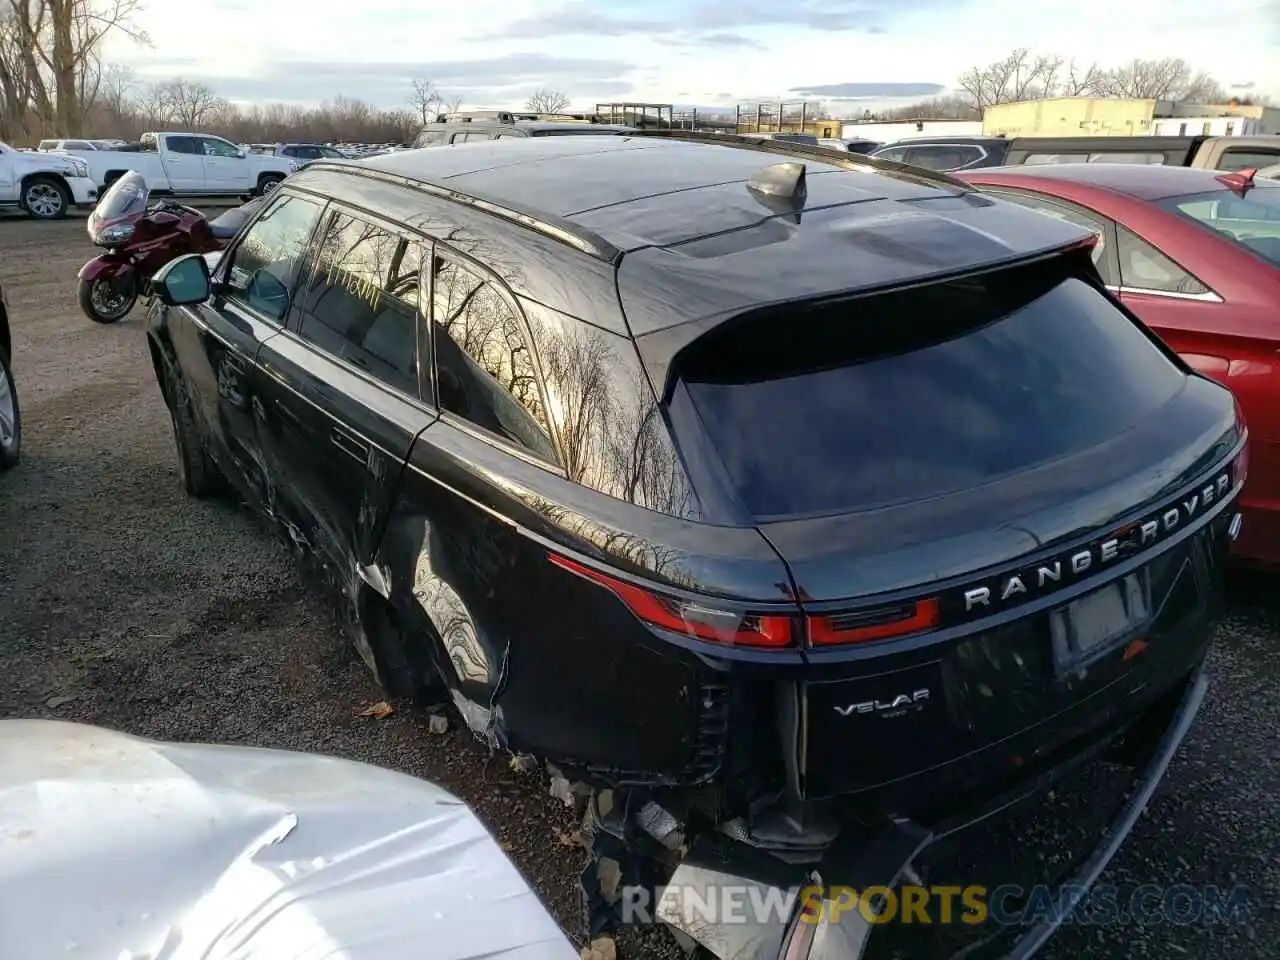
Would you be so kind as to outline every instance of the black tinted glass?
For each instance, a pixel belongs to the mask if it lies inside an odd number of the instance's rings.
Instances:
[[[420,270],[423,248],[379,227],[340,213],[333,218],[316,248],[316,268],[302,302],[300,334],[329,353],[343,359],[389,385],[417,397],[418,393],[418,364],[417,339]]]
[[[433,291],[433,342],[437,371],[437,390],[440,407],[507,441],[553,462],[558,459],[550,434],[533,357],[519,318],[509,303],[492,282],[452,260],[437,257]]]
[[[249,229],[231,254],[232,260],[228,275],[230,297],[274,320],[283,320],[298,273],[299,266],[322,209],[318,202],[294,196],[283,196],[275,199]]]
[[[956,491],[1080,451],[1119,434],[1179,391],[1184,375],[1105,295],[1077,279],[1011,283],[1008,273],[826,307],[792,311],[705,344],[684,374],[702,422],[746,508],[759,518],[843,512]]]

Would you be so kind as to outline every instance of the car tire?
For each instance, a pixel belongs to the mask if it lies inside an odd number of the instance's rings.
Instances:
[[[73,201],[65,185],[55,178],[43,175],[30,177],[23,183],[21,197],[23,208],[31,218],[42,220],[60,220],[66,217]]]
[[[0,471],[8,470],[17,464],[20,458],[21,444],[21,415],[18,397],[7,353],[0,346]]]
[[[221,473],[208,454],[202,433],[191,411],[189,401],[176,387],[172,372],[166,371],[165,397],[171,418],[178,457],[179,474],[185,492],[194,498],[203,499],[218,495],[225,490],[225,483]]]
[[[273,192],[284,179],[284,176],[276,174],[264,174],[259,178],[257,196],[266,196]]]

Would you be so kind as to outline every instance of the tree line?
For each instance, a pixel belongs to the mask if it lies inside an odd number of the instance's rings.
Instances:
[[[1096,63],[1083,63],[1057,55],[1035,53],[1028,48],[1017,48],[1001,59],[965,70],[957,80],[958,93],[865,115],[865,119],[894,120],[927,117],[942,119],[981,119],[984,108],[1001,104],[1053,97],[1087,97],[1180,100],[1196,103],[1222,103],[1231,98],[1219,80],[1181,58],[1137,59],[1110,68]]]

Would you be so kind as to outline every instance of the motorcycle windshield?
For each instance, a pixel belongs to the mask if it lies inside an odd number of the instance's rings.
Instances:
[[[116,180],[103,195],[88,220],[88,232],[95,243],[107,242],[112,238],[107,235],[111,227],[129,222],[145,212],[149,194],[149,189],[143,176],[136,172],[129,171]]]

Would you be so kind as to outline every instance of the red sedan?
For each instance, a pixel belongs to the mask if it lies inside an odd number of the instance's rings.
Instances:
[[[1280,565],[1280,181],[1197,169],[1148,165],[1089,163],[991,168],[953,174],[987,193],[1087,227],[1101,238],[1094,259],[1109,289],[1191,365],[1234,391],[1250,428],[1250,470],[1243,501],[1244,523],[1236,549],[1241,559]]]

